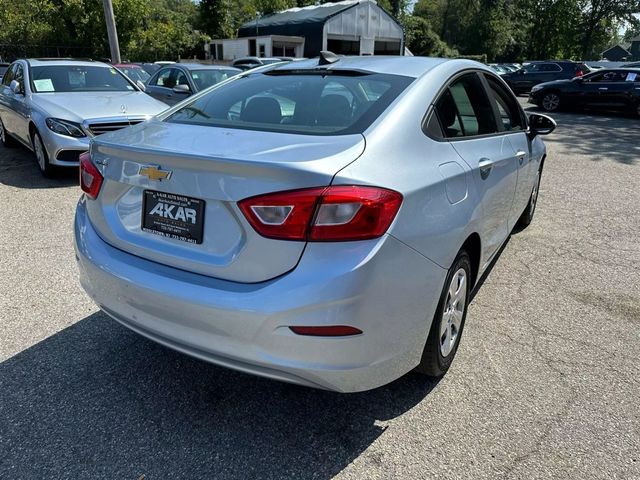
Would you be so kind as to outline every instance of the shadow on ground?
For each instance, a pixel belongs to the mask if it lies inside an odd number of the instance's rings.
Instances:
[[[619,163],[630,165],[640,165],[640,143],[638,139],[638,128],[640,128],[640,119],[631,114],[611,112],[585,111],[573,111],[550,114],[558,123],[557,131],[543,138],[545,142],[551,144],[557,143],[577,154],[585,155],[591,161],[613,160]],[[542,109],[535,107],[529,107],[527,111],[544,113]],[[556,132],[562,134],[557,136]]]
[[[76,478],[137,479],[143,474],[147,480],[171,478],[331,478],[356,458],[385,431],[378,421],[393,418],[416,406],[435,386],[419,375],[410,374],[389,385],[370,392],[346,395],[304,388],[259,378],[216,367],[168,350],[130,332],[101,313],[96,313],[0,364],[0,478]]]
[[[0,145],[0,184],[21,188],[34,189],[68,187],[78,184],[78,172],[77,168],[60,168],[55,171],[52,178],[45,178],[40,172],[33,153],[21,146],[10,148],[5,148]]]

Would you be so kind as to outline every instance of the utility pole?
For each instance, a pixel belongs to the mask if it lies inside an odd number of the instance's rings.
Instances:
[[[103,0],[104,11],[111,55],[111,59],[112,63],[116,64],[121,62],[119,46],[114,14],[113,9],[112,0]]]

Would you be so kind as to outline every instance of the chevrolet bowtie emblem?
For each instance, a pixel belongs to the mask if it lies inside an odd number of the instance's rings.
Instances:
[[[161,170],[159,166],[149,165],[140,167],[139,174],[142,175],[147,176],[150,180],[154,181],[158,181],[167,180],[171,177],[172,171],[166,171]]]

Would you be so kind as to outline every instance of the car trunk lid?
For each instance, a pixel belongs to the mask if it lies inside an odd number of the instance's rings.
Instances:
[[[106,135],[94,140],[91,157],[105,178],[98,199],[88,202],[88,210],[91,221],[99,235],[109,244],[140,257],[189,271],[232,281],[249,283],[265,281],[287,272],[295,267],[304,249],[304,242],[275,240],[263,237],[255,232],[237,206],[237,201],[253,196],[271,192],[329,185],[335,173],[359,156],[364,150],[364,137],[359,134],[336,136],[313,136],[166,123],[156,120]],[[189,243],[178,238],[186,233],[179,230],[177,237],[163,236],[152,230],[143,230],[143,216],[145,226],[154,228],[153,222],[159,221],[163,230],[177,224],[180,229],[195,216],[202,217],[201,243]],[[190,241],[198,241],[195,230]],[[147,208],[143,215],[144,196]]]

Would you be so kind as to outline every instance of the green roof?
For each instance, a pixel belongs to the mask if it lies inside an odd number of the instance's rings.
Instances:
[[[256,20],[252,20],[242,25],[239,29],[244,29],[259,28],[284,25],[316,23],[323,23],[329,18],[360,3],[358,0],[350,0],[345,1],[299,8],[293,8],[264,16]]]

